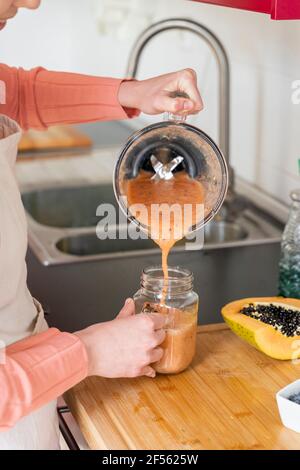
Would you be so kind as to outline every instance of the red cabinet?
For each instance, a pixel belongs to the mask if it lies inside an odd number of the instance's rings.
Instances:
[[[272,19],[279,20],[296,19],[300,19],[300,0],[193,0],[198,2],[214,4],[224,6],[269,14]]]

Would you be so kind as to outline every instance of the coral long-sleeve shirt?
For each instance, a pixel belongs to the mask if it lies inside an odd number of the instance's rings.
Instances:
[[[14,426],[19,419],[56,398],[87,376],[88,364],[87,356],[84,345],[76,335],[62,332],[55,328],[51,328],[46,331],[17,342],[0,351],[0,431],[4,431]]]
[[[114,78],[99,77],[70,73],[48,71],[40,67],[27,71],[20,68],[9,67],[0,63],[0,113],[5,115],[17,121],[23,129],[33,128],[38,129],[43,129],[55,124],[68,124],[106,120],[123,119],[138,115],[138,111],[134,109],[123,108],[118,101],[118,91],[122,80]]]
[[[124,119],[138,114],[137,110],[122,108],[118,101],[118,91],[121,81],[119,79],[95,77],[69,73],[53,72],[38,68],[29,71],[13,68],[0,64],[0,113],[17,121],[23,129],[33,128],[44,129],[51,125],[102,120]],[[11,428],[20,418],[52,400],[86,377],[88,367],[85,347],[77,336],[52,328],[47,331],[25,339],[11,345],[6,350],[0,348],[0,431]]]

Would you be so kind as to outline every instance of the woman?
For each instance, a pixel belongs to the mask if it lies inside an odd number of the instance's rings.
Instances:
[[[56,398],[90,374],[106,377],[134,377],[144,375],[154,378],[155,372],[150,364],[160,359],[163,350],[159,346],[164,338],[164,318],[160,316],[135,315],[133,299],[127,299],[121,311],[113,321],[94,325],[73,334],[61,332],[55,328],[48,329],[41,305],[31,297],[26,284],[25,256],[27,245],[26,220],[14,174],[14,167],[21,130],[30,128],[43,129],[54,124],[120,119],[136,116],[140,111],[150,114],[157,114],[165,111],[180,113],[196,113],[202,109],[202,102],[197,88],[195,73],[189,69],[142,81],[130,81],[57,72],[51,72],[38,68],[28,71],[0,65],[0,338],[2,350],[0,357],[0,449],[59,449],[59,438],[56,411]],[[33,9],[39,6],[41,0],[0,0],[0,30],[15,15],[20,7]],[[187,93],[191,99],[169,97],[170,93],[180,89]]]

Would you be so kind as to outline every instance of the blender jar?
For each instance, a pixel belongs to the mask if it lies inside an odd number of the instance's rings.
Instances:
[[[164,276],[161,267],[156,266],[144,268],[141,277],[141,285],[139,291],[133,296],[137,312],[152,314],[161,314],[166,315],[166,327],[165,325],[166,336],[164,341],[160,346],[164,351],[162,359],[152,365],[157,372],[167,374],[176,374],[186,369],[190,364],[195,354],[196,348],[197,319],[198,315],[198,296],[193,290],[193,274],[188,270],[178,267],[169,267],[168,272],[168,282],[167,287],[164,283]],[[162,297],[165,301],[161,304]]]
[[[203,210],[201,218],[191,225],[187,233],[190,233],[202,227],[213,218],[220,208],[226,195],[228,184],[228,172],[226,162],[221,151],[209,136],[199,129],[182,121],[170,120],[153,124],[133,134],[126,143],[115,166],[114,179],[114,188],[116,197],[122,210],[130,221],[136,224],[149,235],[151,231],[149,225],[135,217],[135,213],[131,211],[127,199],[128,189],[131,181],[142,173],[149,174],[149,178],[159,178],[166,181],[179,172],[187,174],[190,181],[194,180],[199,182],[204,191]]]

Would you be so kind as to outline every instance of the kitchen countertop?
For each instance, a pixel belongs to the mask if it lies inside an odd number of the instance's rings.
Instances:
[[[153,379],[144,377],[136,379],[108,379],[91,377],[82,382],[67,393],[65,398],[91,449],[155,449],[160,450],[185,449],[300,449],[300,435],[287,429],[281,424],[276,403],[275,395],[278,390],[300,376],[300,364],[287,361],[276,361],[264,355],[239,339],[223,324],[199,326],[197,338],[197,352],[191,367],[180,375],[166,376],[160,375]]]
[[[17,162],[16,169],[16,175],[21,192],[44,188],[79,186],[89,184],[95,184],[112,183],[114,167],[120,150],[119,147],[114,146],[112,147],[105,147],[101,149],[94,149],[90,152],[79,155],[57,158],[54,157],[50,158],[28,160],[20,158]]]

